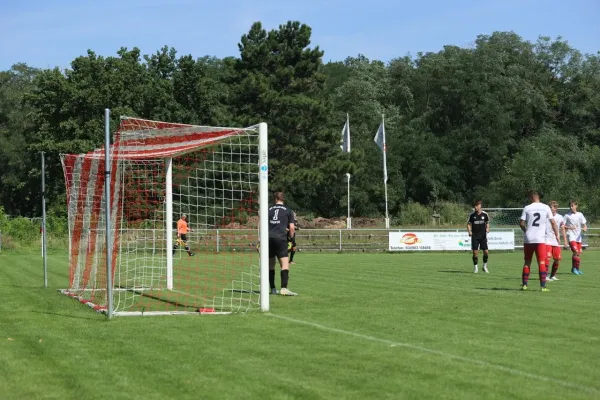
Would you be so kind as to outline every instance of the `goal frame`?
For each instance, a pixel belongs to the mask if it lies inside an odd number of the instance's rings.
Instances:
[[[232,311],[217,311],[200,308],[196,311],[114,311],[113,292],[122,289],[114,288],[112,277],[115,267],[112,263],[114,248],[112,233],[114,221],[111,217],[112,207],[104,207],[106,224],[105,228],[106,288],[106,306],[97,305],[69,289],[59,289],[59,292],[77,300],[98,312],[103,313],[110,319],[115,316],[187,315],[185,314],[210,315],[232,314]],[[264,121],[244,129],[257,129],[258,135],[258,158],[256,166],[257,170],[259,195],[258,200],[259,233],[258,238],[261,243],[268,243],[268,209],[269,205],[268,186],[268,126]],[[164,227],[165,233],[166,249],[173,249],[173,156],[163,158],[165,170],[165,222]],[[259,246],[259,282],[260,310],[265,313],[270,310],[268,267],[269,269],[268,246]],[[105,147],[109,151],[102,151],[105,158],[105,182],[110,182],[113,177],[112,167],[114,154],[115,144],[110,145],[110,109],[106,108],[104,113]],[[174,291],[173,277],[173,252],[167,250],[165,259],[166,267],[166,290]],[[111,204],[110,184],[106,184],[103,195],[105,204]],[[239,128],[209,127],[216,129],[241,129]],[[68,245],[71,249],[71,240]]]

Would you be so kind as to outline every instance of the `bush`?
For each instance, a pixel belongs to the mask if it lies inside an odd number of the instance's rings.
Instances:
[[[401,206],[400,214],[397,219],[401,225],[405,226],[414,225],[427,225],[430,223],[432,216],[432,211],[427,207],[418,203],[408,202]]]
[[[450,202],[439,202],[434,205],[433,210],[440,215],[440,224],[445,225],[465,225],[469,214],[472,212],[470,207],[464,206],[466,205]]]

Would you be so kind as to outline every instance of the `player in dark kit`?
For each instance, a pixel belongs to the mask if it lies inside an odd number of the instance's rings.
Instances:
[[[288,242],[289,260],[289,264],[296,264],[293,260],[297,249],[297,245],[295,237],[295,231],[293,235],[288,235]],[[298,223],[295,212],[294,214],[293,221],[296,232],[299,228]]]
[[[478,273],[478,253],[480,249],[483,250],[483,263],[484,261],[483,270],[486,273],[490,273],[487,267],[488,257],[488,252],[487,233],[489,233],[489,218],[487,213],[482,210],[482,201],[478,200],[474,204],[475,211],[469,215],[467,226],[468,233],[471,238],[471,245],[473,253],[473,257],[474,273]]]
[[[278,258],[281,269],[281,286],[280,295],[293,296],[297,294],[287,289],[289,278],[288,237],[295,237],[294,212],[284,204],[284,193],[278,192],[274,195],[275,205],[271,206],[268,211],[269,227],[269,278],[271,294],[277,294],[275,283],[275,263]]]

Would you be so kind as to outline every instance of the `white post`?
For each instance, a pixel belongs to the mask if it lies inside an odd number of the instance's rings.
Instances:
[[[343,230],[339,229],[339,250],[341,253],[342,249],[342,231]]]
[[[351,229],[351,225],[350,206],[350,183],[351,175],[352,174],[348,173],[346,174],[347,178],[347,229]]]
[[[218,229],[216,231],[216,252],[219,253],[220,251],[220,233]]]
[[[113,315],[113,302],[112,265],[112,249],[111,226],[111,189],[110,185],[111,181],[110,139],[110,111],[107,107],[105,110],[105,180],[105,223],[106,265],[107,276],[106,278],[107,286],[107,315],[108,319],[111,319]]]
[[[165,229],[166,237],[166,269],[167,289],[172,291],[173,287],[173,231],[172,233],[173,225],[173,204],[172,181],[172,158],[168,158],[165,160],[166,186],[166,193],[165,197],[166,207]]]
[[[268,198],[268,135],[267,124],[263,122],[259,124],[259,216],[259,239],[261,244],[259,253],[260,261],[260,300],[261,310],[266,313],[270,308],[269,289],[269,273],[268,266],[269,262],[268,255]]]
[[[44,288],[48,288],[47,271],[47,244],[46,221],[46,209],[45,186],[45,159],[44,152],[41,152],[41,159],[42,167],[41,171],[42,177],[41,176],[42,194],[42,250],[43,264],[44,284]]]
[[[390,227],[388,211],[388,205],[387,182],[387,163],[386,156],[387,150],[385,136],[385,132],[384,115],[382,114],[383,147],[384,146],[383,152],[384,174],[384,178],[385,200],[385,219],[386,229],[389,229]]]

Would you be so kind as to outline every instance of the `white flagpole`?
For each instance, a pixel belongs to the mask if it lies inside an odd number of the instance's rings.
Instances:
[[[349,115],[347,112],[347,119],[341,133],[342,135],[342,142],[341,146],[342,152],[346,153],[350,153],[351,149],[350,140],[350,130]],[[347,182],[347,229],[351,229],[350,203],[350,184],[351,174],[346,172]]]
[[[383,145],[383,155],[384,173],[384,177],[385,199],[385,219],[386,229],[389,229],[390,227],[388,211],[388,205],[387,182],[387,164],[386,155],[387,151],[385,137],[385,133],[384,116],[382,113],[382,123]]]

